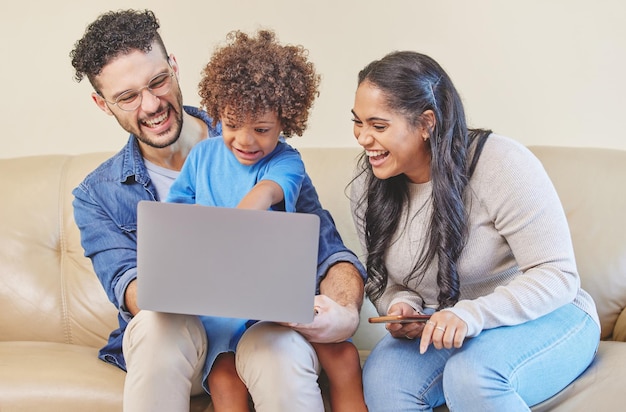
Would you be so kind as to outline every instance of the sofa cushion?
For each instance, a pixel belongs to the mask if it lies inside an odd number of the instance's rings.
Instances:
[[[32,411],[43,410],[47,412],[88,411],[92,412],[121,410],[123,388],[125,373],[116,367],[100,361],[97,357],[97,349],[92,347],[50,342],[0,342],[0,410],[15,411]]]
[[[622,366],[626,364],[626,351],[625,344],[621,342],[605,341],[600,343],[600,345],[596,358],[586,371],[572,383],[555,396],[542,403],[532,407],[532,412],[564,411],[588,411],[592,410],[605,411],[618,411],[624,409],[623,400],[620,395],[626,380],[626,369]]]

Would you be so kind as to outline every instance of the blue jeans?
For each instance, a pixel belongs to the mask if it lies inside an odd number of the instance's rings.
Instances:
[[[431,345],[425,354],[419,355],[419,340],[397,339],[388,334],[376,345],[364,365],[363,380],[365,399],[370,412],[393,411],[428,411],[445,403],[451,411],[505,411],[509,412],[528,411],[529,407],[545,400],[559,392],[583,372],[593,360],[599,343],[599,328],[590,316],[572,304],[568,304],[538,319],[515,326],[501,327],[484,331],[476,337],[467,339],[461,348],[437,350]]]

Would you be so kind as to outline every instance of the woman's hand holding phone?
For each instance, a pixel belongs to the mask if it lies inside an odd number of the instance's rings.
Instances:
[[[370,317],[369,320],[370,323],[424,323],[430,319],[430,315],[417,314],[415,315],[390,315],[374,317]]]
[[[386,323],[385,327],[394,338],[413,339],[421,336],[425,323],[430,319],[430,315],[418,314],[415,309],[406,303],[401,302],[393,305],[389,308],[388,315],[375,317],[369,319],[369,323]]]

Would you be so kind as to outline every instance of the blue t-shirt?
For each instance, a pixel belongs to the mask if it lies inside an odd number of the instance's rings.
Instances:
[[[126,145],[115,155],[107,160],[87,176],[72,192],[74,196],[73,204],[75,221],[81,231],[81,241],[86,257],[91,259],[96,274],[110,300],[119,310],[119,328],[113,331],[106,346],[100,350],[99,358],[126,370],[126,365],[122,350],[123,335],[131,315],[122,305],[126,286],[137,277],[136,254],[137,202],[144,200],[156,201],[161,200],[146,168],[135,136],[131,134]],[[345,247],[328,211],[321,207],[317,193],[309,177],[305,175],[297,205],[297,211],[301,213],[313,213],[320,217],[320,237],[318,259],[318,284],[332,265],[338,262],[350,262],[356,266],[364,280],[366,276],[365,269],[355,254]],[[212,126],[212,120],[205,112],[186,105],[183,109],[189,114],[205,122],[209,132],[207,141],[221,135],[221,125]]]
[[[171,202],[223,207],[236,207],[249,191],[259,182],[263,180],[272,180],[282,188],[284,195],[284,202],[274,205],[271,209],[295,212],[295,207],[305,175],[304,165],[299,153],[292,147],[281,139],[273,151],[253,165],[242,165],[226,145],[221,137],[207,139],[197,144],[191,151],[178,177],[171,186],[167,201]]]
[[[241,164],[220,136],[197,143],[189,154],[179,175],[171,186],[167,200],[169,202],[198,204],[206,206],[235,207],[257,183],[263,180],[275,181],[283,190],[285,200],[271,207],[275,210],[282,210],[295,213],[295,206],[305,174],[304,165],[297,151],[281,140],[272,152],[252,165]],[[215,360],[222,353],[236,350],[236,346],[250,322],[244,319],[231,319],[204,316],[200,317],[205,328],[209,342],[203,375],[203,386],[208,391],[206,380]]]

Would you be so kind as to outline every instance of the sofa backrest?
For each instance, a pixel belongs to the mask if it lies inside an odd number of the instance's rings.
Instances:
[[[71,191],[84,177],[110,154],[91,154],[75,156],[40,156],[9,159],[0,159],[0,187],[3,197],[0,208],[0,341],[22,340],[60,342],[98,347],[103,346],[110,332],[116,328],[117,322],[116,310],[106,297],[95,276],[90,261],[84,257],[73,215]]]
[[[80,244],[79,233],[73,219],[71,191],[87,174],[112,153],[94,153],[74,156],[58,155],[0,159],[0,192],[4,195],[0,207],[0,341],[25,340],[62,342],[100,347],[105,343],[109,333],[117,327],[117,311],[106,297]],[[551,177],[563,204],[570,225],[582,286],[595,298],[602,324],[602,337],[626,341],[626,316],[622,313],[626,305],[626,220],[623,212],[626,208],[626,151],[602,149],[551,147],[531,147]],[[352,221],[346,187],[352,176],[356,160],[361,150],[357,148],[301,148],[300,151],[323,205],[331,212],[346,245],[362,257],[361,250]],[[372,304],[366,301],[361,316],[362,324],[354,339],[362,349],[371,348],[385,332],[383,325],[369,325],[365,319],[375,313]]]
[[[626,301],[626,151],[610,149],[535,146],[530,148],[543,164],[557,191],[564,208],[569,224],[582,286],[595,300],[602,326],[602,338],[626,341],[626,315],[624,311]]]

